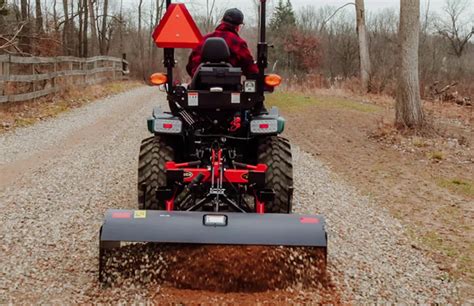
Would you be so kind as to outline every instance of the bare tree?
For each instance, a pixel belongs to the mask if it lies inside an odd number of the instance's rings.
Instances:
[[[206,0],[206,13],[205,26],[204,24],[205,30],[206,32],[210,32],[214,26],[215,22],[213,13],[214,13],[215,4],[215,0]]]
[[[28,1],[26,0],[21,0],[21,9],[20,7],[21,15],[21,19],[23,24],[24,22],[24,27],[22,27],[22,31],[21,31],[19,36],[20,40],[20,48],[22,52],[24,52],[29,53],[31,49],[30,30],[28,8]]]
[[[63,47],[64,53],[65,55],[69,55],[69,51],[68,47],[69,43],[70,25],[68,6],[68,2],[67,0],[63,0],[63,1],[64,23],[62,36],[63,42]]]
[[[6,27],[5,22],[4,16],[8,15],[9,11],[8,12],[6,0],[0,0],[0,28],[2,28],[2,29]]]
[[[55,30],[57,31],[59,27],[58,24],[58,19],[56,5],[57,7],[57,0],[53,0],[53,21]]]
[[[97,54],[98,46],[98,39],[96,23],[95,10],[94,6],[95,2],[94,0],[88,0],[89,17],[91,32],[91,38],[90,51],[91,55],[95,55]]]
[[[99,37],[100,37],[99,44],[100,50],[100,54],[102,55],[106,55],[107,53],[107,26],[108,3],[108,0],[104,0],[103,5],[103,12],[101,29]]]
[[[474,34],[474,21],[470,20],[471,21],[464,20],[463,15],[468,9],[470,4],[465,0],[446,0],[443,10],[447,17],[439,20],[435,25],[438,33],[443,37],[449,41],[452,51],[458,58],[462,56],[469,41]]]
[[[144,66],[144,53],[143,46],[144,48],[142,33],[142,10],[143,0],[139,0],[138,11],[138,33],[139,45],[138,43],[139,48],[140,64],[141,66],[142,76],[145,81],[146,78]]]
[[[83,20],[84,18],[83,24],[83,28],[82,33],[83,37],[82,39],[81,56],[83,57],[87,57],[88,55],[88,22],[89,24],[88,17],[88,1],[86,0],[81,0],[79,1],[83,1]]]
[[[369,52],[368,37],[366,30],[364,0],[356,0],[355,2],[358,38],[359,48],[360,70],[360,74],[362,89],[365,93],[370,91],[370,85],[371,65]]]
[[[41,0],[36,0],[35,2],[35,6],[36,24],[36,32],[39,34],[43,33],[43,17],[41,7]]]
[[[400,0],[399,44],[400,64],[398,78],[398,83],[396,99],[396,125],[400,127],[416,128],[421,127],[424,123],[424,116],[421,103],[419,82],[418,61],[420,23],[420,0]]]

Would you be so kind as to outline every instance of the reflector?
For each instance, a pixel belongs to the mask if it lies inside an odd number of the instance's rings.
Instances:
[[[198,45],[202,39],[202,35],[186,7],[181,3],[176,3],[170,5],[162,19],[153,34],[153,38],[157,46],[161,48],[193,48]]]
[[[167,81],[167,75],[162,73],[155,73],[150,76],[150,83],[153,85],[162,85],[166,83]]]
[[[282,79],[279,75],[275,74],[268,74],[270,75],[266,75],[264,80],[266,85],[273,87],[279,86],[281,83]]]
[[[252,134],[268,134],[277,133],[278,131],[278,121],[275,119],[255,119],[251,121],[250,126],[250,130]]]

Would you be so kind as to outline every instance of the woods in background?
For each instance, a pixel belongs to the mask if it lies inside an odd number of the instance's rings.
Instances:
[[[164,0],[137,1],[137,6],[131,6],[123,1],[92,0],[0,0],[0,54],[5,53],[19,55],[55,56],[66,55],[81,57],[89,57],[97,55],[107,55],[119,57],[126,53],[131,65],[131,69],[136,77],[142,77],[153,69],[158,69],[161,61],[161,54],[153,44],[151,38],[151,33],[161,18],[164,10]]]
[[[364,1],[349,2],[342,7],[325,6],[320,8],[307,6],[299,10],[294,9],[290,0],[269,1],[273,12],[268,21],[269,41],[271,45],[269,70],[274,70],[285,76],[291,81],[318,80],[319,86],[339,86],[344,83],[354,83],[363,92],[385,93],[395,96],[400,49],[398,34],[399,12],[390,9],[368,12],[364,6]],[[152,72],[162,69],[162,52],[156,48],[151,38],[152,33],[165,11],[165,0],[112,1],[108,0],[0,0],[0,53],[49,56],[68,55],[83,57],[98,55],[122,56],[126,52],[132,74],[139,78],[145,78]],[[455,84],[460,95],[474,97],[474,48],[473,44],[474,26],[474,8],[469,0],[446,0],[443,10],[435,13],[430,7],[430,1],[422,1],[419,46],[419,69],[421,94],[424,98],[439,94],[446,85]],[[215,0],[189,1],[188,7],[203,32],[211,31],[219,22],[226,4]],[[256,9],[254,14],[248,14],[242,34],[254,48],[257,41]],[[189,50],[178,50],[176,57],[182,68],[187,60]],[[178,69],[177,76],[186,75]]]

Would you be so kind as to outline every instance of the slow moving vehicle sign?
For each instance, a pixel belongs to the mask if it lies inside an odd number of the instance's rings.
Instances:
[[[193,48],[199,44],[203,37],[185,5],[181,3],[171,4],[167,10],[160,23],[153,33],[153,38],[157,46],[161,48]]]

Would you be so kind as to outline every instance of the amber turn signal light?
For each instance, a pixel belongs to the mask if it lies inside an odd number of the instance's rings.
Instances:
[[[268,74],[270,75],[266,75],[264,81],[267,86],[275,87],[280,85],[282,81],[282,79],[279,75],[275,74]]]
[[[162,73],[155,73],[151,75],[149,80],[152,85],[162,85],[166,83],[167,81],[167,75]]]

